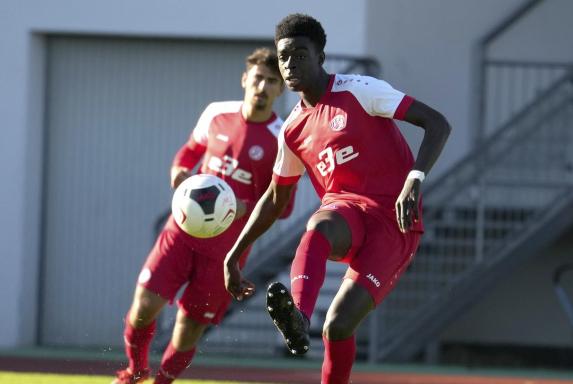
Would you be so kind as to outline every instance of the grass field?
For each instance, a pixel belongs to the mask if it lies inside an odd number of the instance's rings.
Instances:
[[[104,376],[90,376],[70,375],[48,374],[24,373],[0,372],[0,384],[108,384],[112,381],[112,377]],[[178,380],[177,383],[184,384],[246,384],[241,382],[219,381],[186,380]],[[151,383],[153,380],[149,380],[145,383]]]

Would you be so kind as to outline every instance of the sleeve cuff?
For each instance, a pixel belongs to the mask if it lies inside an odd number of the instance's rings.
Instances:
[[[413,102],[414,100],[415,99],[407,95],[405,95],[398,106],[394,114],[394,119],[400,120],[404,120],[406,113]]]
[[[300,178],[301,177],[300,175],[288,177],[278,175],[274,173],[273,172],[272,179],[277,185],[289,185],[296,184]]]

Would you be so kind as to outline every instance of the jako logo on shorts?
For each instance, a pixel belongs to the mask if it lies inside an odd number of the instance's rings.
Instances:
[[[378,279],[371,274],[368,274],[366,277],[376,285],[376,287],[380,287],[380,283]]]

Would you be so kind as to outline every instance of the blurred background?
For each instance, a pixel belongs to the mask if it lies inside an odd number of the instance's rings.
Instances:
[[[414,263],[387,301],[361,326],[357,359],[370,363],[401,362],[479,366],[570,368],[573,364],[573,2],[567,0],[389,0],[271,1],[97,0],[1,0],[0,5],[0,348],[6,353],[26,348],[122,349],[123,318],[131,301],[136,278],[170,202],[169,169],[174,153],[187,138],[203,108],[213,100],[243,99],[240,81],[245,56],[258,46],[273,46],[274,25],[290,12],[306,12],[321,21],[328,35],[326,68],[332,72],[358,73],[381,77],[398,89],[440,110],[454,127],[446,149],[424,185],[426,234]],[[285,357],[283,344],[264,311],[263,298],[259,294],[245,304],[233,306],[221,326],[210,330],[201,343],[201,351],[212,356]],[[302,180],[294,216],[276,226],[256,245],[246,272],[262,290],[268,280],[288,280],[288,267],[306,219],[319,203],[307,180]],[[306,359],[321,360],[320,326],[344,270],[332,263],[312,322],[313,350]],[[174,312],[171,308],[162,315],[156,348],[167,341]],[[415,152],[424,131],[404,123],[400,127]],[[298,97],[287,93],[277,102],[277,110],[284,119]]]

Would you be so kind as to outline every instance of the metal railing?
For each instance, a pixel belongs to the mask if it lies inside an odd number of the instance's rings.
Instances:
[[[570,215],[562,215],[563,210],[573,210],[573,128],[573,94],[571,65],[556,63],[534,63],[488,60],[483,54],[481,58],[482,69],[478,81],[479,100],[476,149],[449,172],[433,183],[424,195],[426,233],[414,262],[394,291],[369,318],[358,334],[358,356],[367,356],[370,361],[393,360],[407,360],[433,341],[440,329],[478,298],[481,291],[502,274],[557,236],[573,219]],[[280,338],[264,312],[264,297],[258,296],[227,321],[224,326],[209,336],[202,345],[207,351],[248,354],[255,356],[277,355],[285,352]],[[542,0],[528,2],[484,39],[482,49],[519,19],[536,7]],[[324,286],[318,301],[330,302],[335,291]],[[334,285],[341,271],[333,270],[324,285]],[[320,340],[312,346],[311,352],[319,350]],[[289,279],[284,272],[278,279]]]
[[[369,340],[377,340],[370,346],[371,360],[391,359],[400,360],[408,359],[435,336],[435,332],[474,298],[478,292],[466,292],[466,297],[461,297],[454,292],[462,285],[474,281],[474,291],[483,286],[479,280],[487,281],[483,274],[515,256],[514,250],[529,239],[523,234],[538,232],[551,215],[562,215],[552,209],[557,203],[573,203],[573,129],[573,72],[568,72],[516,113],[480,147],[435,182],[425,196],[424,219],[427,231],[413,264],[371,322]],[[531,252],[544,242],[540,234],[539,240],[522,253]]]
[[[571,275],[573,272],[573,264],[565,264],[558,266],[555,271],[553,277],[553,286],[555,293],[571,327],[573,332],[573,298],[566,290],[562,283],[563,276],[567,275]]]

